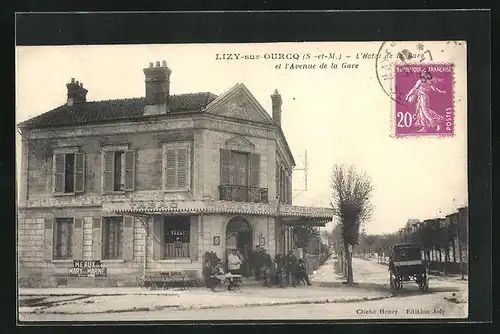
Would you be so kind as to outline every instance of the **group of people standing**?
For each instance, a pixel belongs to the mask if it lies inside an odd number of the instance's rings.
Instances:
[[[311,285],[304,261],[303,259],[299,259],[291,252],[286,255],[276,255],[274,261],[264,248],[258,247],[253,254],[254,274],[256,280],[259,281],[263,280],[266,286],[277,284],[284,285],[285,281],[292,286],[296,286],[297,283],[303,282],[309,285]]]
[[[303,259],[298,259],[291,251],[286,255],[276,254],[274,260],[264,247],[257,246],[253,252],[248,252],[245,257],[236,249],[230,249],[227,255],[227,266],[228,274],[234,277],[249,276],[253,275],[256,281],[262,281],[266,286],[277,285],[290,285],[294,286],[303,281],[306,285],[311,285],[304,261]],[[217,283],[222,281],[227,278],[222,261],[218,261],[220,262],[215,266],[212,278],[208,280],[207,287],[214,287]]]

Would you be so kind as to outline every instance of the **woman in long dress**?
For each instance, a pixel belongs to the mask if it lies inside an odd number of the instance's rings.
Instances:
[[[415,126],[421,127],[417,132],[425,132],[429,128],[436,127],[436,131],[439,131],[443,116],[439,115],[429,107],[429,96],[431,91],[437,92],[443,94],[447,93],[433,85],[434,83],[444,81],[441,79],[432,77],[428,71],[424,70],[413,88],[408,93],[405,98],[406,101],[413,102],[415,101]]]

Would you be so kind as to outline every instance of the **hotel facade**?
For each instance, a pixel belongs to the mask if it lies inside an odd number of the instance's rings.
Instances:
[[[171,71],[164,61],[149,64],[143,71],[145,76],[145,97],[99,101],[86,101],[87,88],[73,78],[67,85],[67,102],[59,107],[19,124],[22,140],[21,178],[18,183],[19,191],[17,233],[18,278],[44,277],[50,286],[55,278],[67,276],[74,260],[100,261],[107,269],[107,277],[122,281],[135,281],[135,276],[170,271],[181,271],[200,278],[205,251],[214,251],[225,262],[228,248],[236,248],[244,254],[259,245],[273,255],[294,249],[293,228],[296,224],[322,226],[333,219],[332,210],[325,208],[292,206],[292,173],[295,162],[281,127],[281,97],[277,89],[272,95],[272,112],[268,114],[243,83],[239,83],[220,96],[210,93],[170,94]]]

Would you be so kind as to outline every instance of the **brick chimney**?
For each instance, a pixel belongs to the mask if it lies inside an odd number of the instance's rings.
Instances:
[[[144,69],[145,81],[145,93],[146,103],[145,114],[157,114],[166,113],[169,100],[170,76],[172,71],[168,68],[165,60],[164,59],[160,65],[160,61],[156,61],[156,65],[151,62],[149,63],[149,67]]]
[[[272,103],[272,116],[273,120],[277,123],[277,125],[281,127],[281,115],[282,111],[281,109],[282,103],[282,99],[277,89],[276,89],[273,95],[271,95]]]
[[[83,83],[77,81],[76,82],[74,78],[72,78],[70,83],[67,84],[67,105],[70,106],[83,103],[86,102],[86,95],[88,91],[83,87]]]

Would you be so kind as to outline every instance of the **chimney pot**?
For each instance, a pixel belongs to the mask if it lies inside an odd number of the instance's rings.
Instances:
[[[67,87],[67,104],[68,106],[72,106],[79,103],[83,103],[86,101],[86,97],[87,91],[83,86],[83,82],[78,82],[80,81],[73,79],[75,78],[71,78],[71,82],[66,85]]]
[[[281,108],[282,104],[282,99],[277,89],[275,89],[274,93],[271,97],[272,101],[272,117],[279,127],[281,127],[281,116],[282,112]]]
[[[150,62],[150,68],[144,68],[143,70],[145,77],[145,82],[146,86],[145,89],[145,94],[147,105],[163,105],[168,104],[170,83],[170,78],[171,70],[167,66],[167,64],[165,60],[160,61]]]

